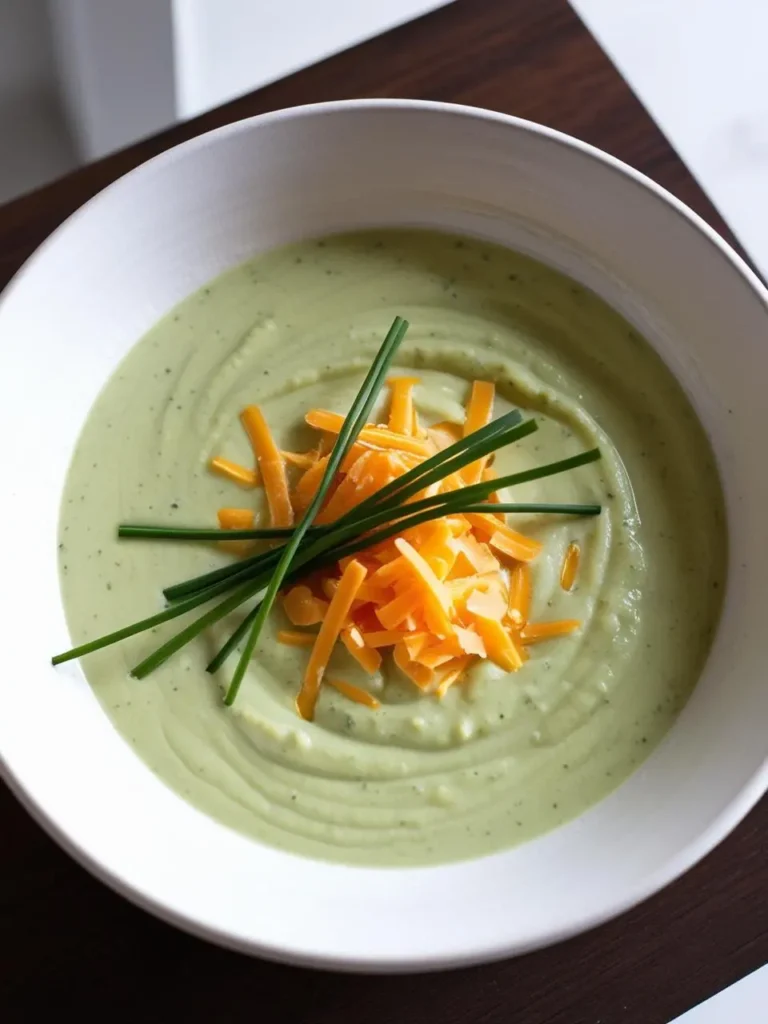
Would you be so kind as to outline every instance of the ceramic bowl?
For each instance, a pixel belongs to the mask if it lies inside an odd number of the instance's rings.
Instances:
[[[562,134],[513,118],[468,108],[409,101],[360,101],[294,108],[230,125],[168,151],[109,186],[54,232],[21,270],[0,301],[0,434],[4,439],[0,534],[4,540],[3,671],[0,675],[0,752],[5,778],[35,818],[81,863],[134,902],[190,931],[239,950],[304,964],[385,971],[445,967],[522,953],[588,928],[639,902],[698,861],[736,825],[767,787],[768,691],[765,681],[768,474],[764,473],[764,383],[768,376],[768,294],[721,238],[672,196],[619,161]],[[257,252],[305,236],[375,225],[423,225],[479,236],[526,252],[572,276],[605,298],[648,338],[683,385],[709,434],[723,478],[729,526],[729,570],[723,616],[710,658],[691,700],[662,745],[614,794],[568,825],[523,846],[478,860],[420,869],[357,869],[295,857],[249,840],[204,816],[164,786],[117,735],[75,663],[54,671],[48,658],[70,645],[57,578],[56,537],[59,502],[70,456],[92,400],[128,349],[167,310],[212,277]]]

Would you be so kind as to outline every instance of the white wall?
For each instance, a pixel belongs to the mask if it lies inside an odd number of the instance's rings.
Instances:
[[[45,0],[0,0],[0,103],[4,103],[16,95],[49,90],[54,87],[53,51]]]
[[[179,117],[190,117],[286,75],[298,69],[446,4],[450,0],[209,0],[173,0],[176,47],[176,84]]]
[[[768,0],[571,0],[572,4],[616,64],[716,206],[762,273],[768,278]]]
[[[173,124],[177,117],[172,16],[172,0],[50,0],[50,10],[62,96],[81,159],[93,160]],[[201,0],[214,6],[219,0]]]
[[[45,183],[71,169],[75,163],[75,154],[58,102],[55,77],[53,47],[46,0],[0,0],[0,203]]]

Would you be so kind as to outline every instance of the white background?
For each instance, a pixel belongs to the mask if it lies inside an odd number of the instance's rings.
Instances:
[[[764,275],[768,275],[768,0],[570,0],[572,4],[622,72],[716,205]]]
[[[77,159],[74,146],[57,105],[57,83],[54,61],[53,41],[44,0],[0,0],[0,202],[58,176],[75,166]]]

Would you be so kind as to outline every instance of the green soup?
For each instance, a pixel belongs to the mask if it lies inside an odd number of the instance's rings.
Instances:
[[[579,618],[580,632],[532,647],[530,660],[513,675],[483,661],[441,700],[423,694],[388,664],[371,682],[383,705],[374,712],[329,687],[322,690],[314,723],[300,720],[294,708],[308,651],[276,643],[276,631],[289,625],[278,607],[270,617],[234,707],[222,703],[234,660],[213,677],[203,667],[241,618],[224,620],[143,681],[129,677],[129,669],[180,628],[178,620],[83,659],[87,679],[117,729],[158,776],[194,805],[228,826],[293,852],[356,864],[413,865],[477,856],[519,843],[569,820],[611,791],[649,755],[685,704],[703,666],[719,613],[726,553],[722,495],[709,444],[682,390],[643,338],[597,297],[539,263],[491,245],[429,232],[397,231],[340,236],[275,250],[234,269],[180,304],[136,345],[110,380],[88,417],[69,472],[61,516],[61,576],[68,621],[78,643],[160,610],[163,587],[232,560],[212,545],[116,540],[119,521],[215,526],[219,506],[264,506],[261,489],[245,492],[207,469],[213,454],[251,465],[252,455],[237,415],[249,403],[261,405],[281,447],[305,451],[317,437],[302,421],[311,406],[346,413],[395,313],[412,322],[394,368],[417,371],[416,405],[424,423],[461,419],[472,379],[495,380],[498,412],[515,406],[538,421],[539,432],[497,455],[496,470],[511,472],[601,446],[603,459],[576,471],[520,486],[507,500],[602,503],[598,518],[515,517],[514,526],[546,542],[533,567],[533,619]],[[577,585],[568,593],[558,585],[563,553],[573,540],[583,549]],[[337,676],[359,683],[361,670],[339,645],[332,664]]]

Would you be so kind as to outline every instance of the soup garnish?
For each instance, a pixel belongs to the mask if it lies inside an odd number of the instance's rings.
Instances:
[[[527,659],[526,645],[566,635],[578,630],[579,620],[528,622],[531,582],[527,564],[541,552],[543,544],[507,526],[507,513],[597,515],[600,505],[502,502],[499,490],[578,467],[600,458],[599,448],[553,463],[497,478],[491,466],[494,452],[535,432],[538,426],[515,410],[493,421],[495,387],[490,381],[473,381],[463,424],[444,422],[422,428],[413,400],[414,377],[385,377],[409,324],[397,316],[346,418],[319,408],[306,412],[305,422],[322,433],[316,449],[302,453],[280,451],[259,406],[245,407],[240,417],[253,449],[256,466],[248,468],[216,455],[209,469],[244,487],[264,486],[271,526],[257,527],[252,509],[219,508],[219,529],[122,525],[118,535],[123,538],[217,541],[243,557],[236,563],[165,589],[166,611],[53,657],[54,664],[80,657],[195,608],[230,590],[234,592],[134,667],[131,674],[142,679],[217,620],[254,597],[257,602],[207,668],[215,672],[242,640],[246,640],[224,700],[233,704],[264,623],[284,583],[294,582],[283,596],[283,609],[294,626],[321,626],[316,635],[283,630],[279,642],[312,647],[295,707],[302,718],[311,720],[332,651],[339,641],[369,675],[379,670],[385,648],[401,672],[423,692],[442,698],[477,659],[487,658],[506,671],[518,671]],[[350,699],[377,709],[379,700],[361,688],[339,678],[326,680]],[[366,421],[385,382],[391,394],[387,424],[371,424]],[[561,573],[562,589],[572,589],[578,564],[578,547],[570,546]],[[286,544],[248,555],[254,541],[286,540]],[[289,466],[302,470],[292,492],[289,481]]]

